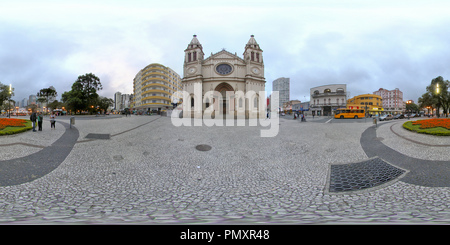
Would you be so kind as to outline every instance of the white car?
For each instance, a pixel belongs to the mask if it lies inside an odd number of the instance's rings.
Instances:
[[[381,121],[385,121],[393,119],[393,116],[389,114],[390,115],[383,115],[379,117],[380,122]]]

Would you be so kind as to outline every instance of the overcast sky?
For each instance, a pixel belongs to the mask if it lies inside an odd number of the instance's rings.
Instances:
[[[216,1],[207,0],[173,1],[125,0],[121,1],[71,0],[10,1],[0,0],[0,83],[11,84],[15,89],[14,100],[21,100],[45,87],[54,86],[59,95],[68,90],[80,74],[93,73],[99,77],[104,89],[98,94],[112,99],[115,92],[133,93],[133,79],[140,70],[151,63],[160,63],[173,69],[182,77],[184,51],[195,33],[201,43],[206,57],[223,49],[242,57],[245,45],[252,34],[263,50],[266,84],[266,91],[272,91],[272,81],[280,77],[290,77],[291,98],[308,102],[310,87],[344,82],[351,97],[366,93],[372,93],[380,88],[391,89],[399,88],[404,93],[404,100],[412,99],[416,101],[423,94],[433,78],[440,76],[450,80],[450,1],[353,0],[291,0],[238,0]]]

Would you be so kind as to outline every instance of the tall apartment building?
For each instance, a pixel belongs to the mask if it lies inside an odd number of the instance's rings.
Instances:
[[[134,98],[133,99],[133,109],[143,112],[144,111],[151,111],[155,110],[160,111],[172,108],[172,95],[177,91],[182,91],[181,81],[181,77],[174,71],[170,68],[157,63],[152,63],[138,72],[133,81]]]
[[[35,106],[37,103],[37,96],[35,95],[31,95],[29,96],[28,105],[34,104]]]
[[[403,97],[403,93],[397,88],[393,90],[388,90],[381,88],[377,91],[373,92],[373,94],[381,96],[384,110],[385,113],[392,114],[398,114],[403,112],[405,108],[404,109]]]
[[[114,95],[114,110],[119,111],[121,111],[127,108],[130,108],[131,106],[132,95],[128,94],[123,94],[120,92],[116,92]]]
[[[279,93],[279,108],[283,108],[283,104],[286,103],[288,103],[290,100],[290,78],[286,78],[282,77],[273,81],[272,87],[272,91],[278,91]]]

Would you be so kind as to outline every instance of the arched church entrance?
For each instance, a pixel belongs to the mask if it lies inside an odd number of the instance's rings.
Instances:
[[[234,111],[234,90],[231,85],[225,82],[223,82],[218,85],[215,89],[215,91],[217,91],[221,94],[221,98],[219,99],[218,104],[222,113],[225,118],[225,115],[234,116],[230,111]],[[233,92],[229,98],[227,97],[227,93],[228,91]]]

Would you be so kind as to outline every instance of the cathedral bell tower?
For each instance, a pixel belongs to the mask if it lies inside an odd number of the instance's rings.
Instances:
[[[193,35],[193,37],[191,41],[185,51],[184,72],[184,77],[188,77],[197,75],[201,74],[201,64],[204,58],[204,54],[202,48],[202,46],[198,40],[196,35]]]
[[[248,42],[245,47],[245,50],[243,55],[245,61],[247,65],[247,74],[249,74],[253,76],[259,76],[263,77],[264,71],[263,72],[264,67],[262,53],[263,52],[259,45],[256,41],[253,34],[251,36]]]

